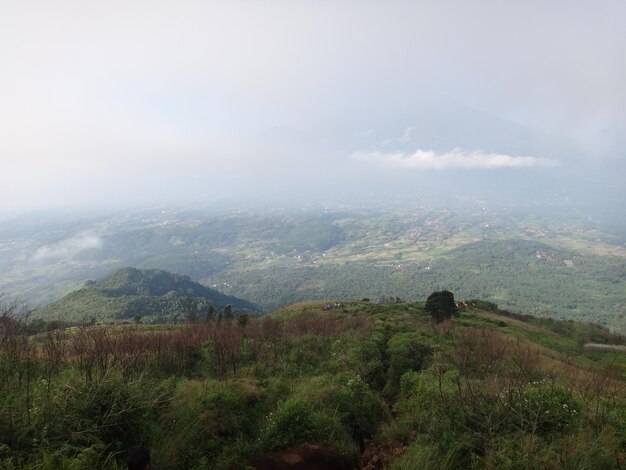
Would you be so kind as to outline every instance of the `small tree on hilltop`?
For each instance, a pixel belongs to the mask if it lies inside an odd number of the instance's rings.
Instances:
[[[244,328],[248,324],[249,320],[249,315],[244,312],[240,312],[236,317],[237,323],[239,327]]]
[[[425,306],[425,311],[432,316],[433,319],[438,323],[450,318],[459,314],[454,300],[454,296],[452,292],[445,290],[444,291],[434,292],[428,296]]]
[[[216,315],[215,308],[212,304],[209,304],[207,310],[206,316],[205,317],[205,321],[209,322],[214,320]]]
[[[231,320],[233,317],[233,309],[232,305],[228,304],[227,304],[224,306],[223,317],[225,320]]]

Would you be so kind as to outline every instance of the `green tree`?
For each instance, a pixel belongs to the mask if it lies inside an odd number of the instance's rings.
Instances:
[[[224,306],[224,309],[223,316],[225,320],[229,320],[233,318],[233,310],[232,305],[228,304]]]
[[[245,328],[249,321],[249,316],[246,312],[241,312],[236,316],[238,326],[242,328]]]
[[[441,322],[459,314],[454,300],[454,296],[452,292],[445,290],[444,291],[432,292],[427,299],[425,306],[425,311],[432,316],[436,322]]]
[[[194,323],[198,321],[198,307],[199,303],[197,299],[190,297],[185,298],[185,310],[186,320],[189,322]]]
[[[216,312],[215,311],[215,307],[211,304],[210,303],[207,309],[207,313],[205,319],[207,322],[212,321],[215,319]]]

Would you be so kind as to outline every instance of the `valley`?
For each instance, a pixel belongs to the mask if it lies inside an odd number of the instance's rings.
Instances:
[[[508,309],[543,316],[597,322],[623,332],[626,328],[626,264],[624,236],[589,216],[556,209],[539,216],[527,209],[500,208],[479,200],[465,200],[445,209],[432,204],[372,208],[342,205],[322,208],[212,211],[203,209],[160,209],[81,220],[62,229],[46,226],[32,226],[11,238],[11,230],[0,231],[2,245],[0,291],[23,298],[35,307],[42,307],[81,286],[87,279],[99,279],[123,267],[162,269],[187,276],[225,294],[241,297],[267,311],[298,301],[331,298],[346,299],[391,296],[413,301],[441,288],[451,289],[459,298],[483,298]]]

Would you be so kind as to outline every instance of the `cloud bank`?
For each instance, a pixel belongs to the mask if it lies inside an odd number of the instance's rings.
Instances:
[[[97,235],[90,233],[80,233],[72,237],[53,244],[44,245],[38,248],[32,257],[32,261],[55,260],[70,260],[80,253],[90,249],[97,249],[101,247],[103,243],[102,239]]]
[[[99,2],[22,0],[2,2],[0,24],[0,214],[40,208],[114,206],[224,198],[236,183],[238,196],[255,202],[269,183],[283,187],[285,181],[342,169],[350,176],[346,157],[359,150],[402,151],[397,167],[433,167],[408,154],[417,149],[493,149],[514,155],[549,155],[562,160],[564,168],[586,178],[589,172],[577,165],[578,161],[607,173],[622,188],[625,173],[614,171],[615,161],[626,161],[626,27],[626,1],[591,2],[399,1],[286,2],[212,1],[157,2],[148,0]],[[362,174],[377,178],[378,166],[361,165]],[[242,180],[260,182],[257,188],[242,184]],[[354,177],[355,189],[369,191]],[[538,164],[505,161],[510,166]],[[443,166],[447,157],[436,155]]]
[[[418,150],[411,154],[400,152],[391,152],[387,153],[377,152],[357,152],[352,155],[353,160],[363,162],[376,164],[387,167],[435,170],[458,169],[483,169],[488,170],[506,168],[520,168],[549,167],[558,165],[556,161],[539,157],[527,156],[513,156],[496,153],[486,153],[480,150],[469,152],[456,148],[449,152],[440,153],[430,150]]]

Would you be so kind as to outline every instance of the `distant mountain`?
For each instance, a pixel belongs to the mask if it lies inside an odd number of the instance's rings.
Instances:
[[[37,312],[38,317],[59,319],[67,321],[74,321],[94,318],[98,321],[132,319],[137,316],[148,317],[154,320],[172,321],[194,315],[202,317],[210,304],[219,312],[227,305],[232,305],[234,311],[260,312],[255,304],[236,297],[226,295],[193,281],[189,277],[156,269],[138,269],[130,267],[121,269],[98,281],[87,281],[84,286]]]

